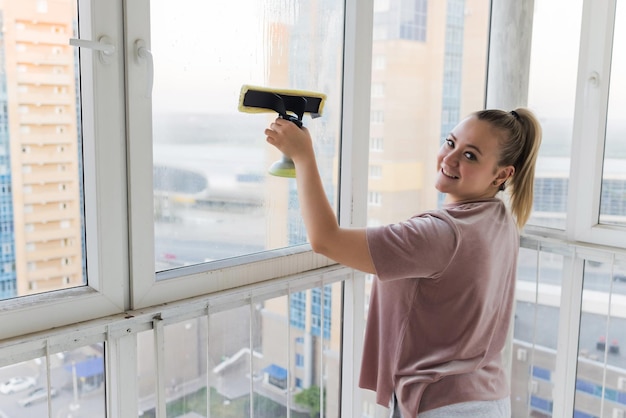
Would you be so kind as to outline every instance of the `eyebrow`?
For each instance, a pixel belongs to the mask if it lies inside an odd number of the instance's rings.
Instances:
[[[476,146],[472,144],[467,144],[466,146],[473,149],[479,154],[482,156],[483,155],[479,148]],[[456,142],[458,141],[457,137],[452,133],[449,133],[449,137],[450,135],[455,141]]]

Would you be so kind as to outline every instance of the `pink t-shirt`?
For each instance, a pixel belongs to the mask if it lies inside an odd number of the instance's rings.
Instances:
[[[497,400],[509,396],[509,385],[500,360],[513,308],[517,258],[519,246],[519,233],[514,221],[501,199],[494,199],[446,205],[440,210],[425,213],[398,224],[367,228],[368,245],[377,273],[371,293],[359,387],[376,391],[377,403],[388,407],[391,396],[395,391],[403,417],[414,417],[420,412],[455,403],[480,400]]]

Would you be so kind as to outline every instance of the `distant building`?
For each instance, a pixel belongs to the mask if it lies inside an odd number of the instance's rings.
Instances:
[[[0,48],[2,70],[0,107],[0,227],[2,231],[2,269],[0,275],[0,297],[20,296],[84,284],[83,249],[80,163],[78,145],[76,70],[75,50],[67,43],[74,31],[77,2],[70,0],[59,0],[51,8],[46,1],[22,0],[18,1],[0,1],[0,9],[3,30]]]

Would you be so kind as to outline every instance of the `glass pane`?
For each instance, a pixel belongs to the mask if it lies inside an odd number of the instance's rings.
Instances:
[[[485,88],[490,1],[475,1],[469,14],[462,2],[439,2],[390,0],[379,5],[374,14],[374,26],[369,165],[368,224],[373,225],[385,224],[406,219],[418,212],[438,207],[440,197],[434,186],[436,157],[441,141],[464,116],[483,107]],[[431,27],[440,29],[426,31]]]
[[[338,418],[340,402],[341,282],[297,291],[288,296],[282,296],[219,312],[213,312],[208,316],[165,326],[164,377],[167,417],[176,417],[189,415],[239,418],[252,416],[277,418],[290,416],[294,418],[308,418],[322,412],[324,417]],[[155,417],[154,331],[148,331],[138,334],[138,397],[140,414],[144,417]]]
[[[259,371],[260,364],[252,363],[252,358],[257,358],[258,354],[253,357],[250,350],[251,344],[250,338],[251,316],[250,305],[221,312],[213,313],[209,316],[209,354],[208,358],[209,382],[209,406],[210,410],[207,416],[214,417],[250,417],[250,397],[251,391],[250,370],[254,367],[252,375],[255,382],[261,375]],[[280,342],[280,334],[273,337]],[[258,343],[255,339],[254,347],[258,347]],[[255,316],[260,314],[255,310]],[[253,352],[258,353],[256,348]]]
[[[70,351],[61,352],[50,355],[48,365],[45,357],[0,368],[0,417],[92,417],[97,418],[105,416],[104,369],[103,344],[95,344]],[[49,396],[52,410],[47,409]],[[50,386],[48,386],[48,368],[50,372]]]
[[[592,262],[587,261],[585,265],[581,321],[580,325],[579,354],[576,382],[575,409],[590,416],[618,416],[613,410],[626,410],[626,361],[623,356],[623,346],[626,342],[626,313],[624,309],[626,298],[626,266],[616,266],[612,269],[611,263]]]
[[[562,255],[521,247],[518,264],[518,280],[516,288],[516,307],[515,311],[511,387],[512,416],[551,416],[552,408],[553,378],[556,364],[558,327],[560,307],[561,279],[563,275],[564,259]]]
[[[199,416],[206,416],[206,391],[207,355],[206,351],[207,343],[207,317],[201,317],[165,327],[165,391],[167,408],[166,409],[167,417],[175,418],[195,413]]]
[[[249,382],[244,376],[249,367],[249,345],[250,310],[247,306],[223,312],[212,314],[209,319],[202,317],[167,326],[164,333],[165,355],[164,385],[167,417],[176,417],[194,413],[200,416],[243,417],[248,415],[242,412],[249,410]],[[155,417],[156,387],[154,334],[152,330],[138,334],[138,396],[140,417]],[[208,404],[211,410],[207,415],[207,381],[210,385]],[[232,399],[240,400],[231,404]],[[242,379],[238,372],[244,373]]]
[[[294,315],[291,321],[292,327],[289,326],[289,311],[295,308],[299,311],[304,308],[306,291],[302,291],[291,297],[285,296],[268,300],[258,305],[258,314],[253,323],[253,336],[255,343],[257,356],[254,360],[257,375],[253,383],[254,399],[253,416],[270,416],[278,418],[286,418],[288,406],[293,412],[304,412],[303,408],[296,406],[292,392],[305,367],[305,363],[302,348],[304,339],[296,332],[292,332],[294,321],[304,326],[304,315]],[[311,363],[306,363],[307,369],[310,373]],[[308,344],[312,343],[309,338]]]
[[[616,2],[616,16],[613,45],[608,114],[607,118],[605,152],[603,171],[600,213],[600,223],[626,226],[626,77],[626,4],[622,2]]]
[[[154,56],[153,129],[155,260],[157,272],[181,266],[228,258],[306,243],[306,237],[297,205],[294,179],[268,176],[267,169],[281,155],[265,142],[264,130],[278,114],[274,112],[255,114],[238,111],[242,85],[312,91],[327,94],[321,119],[312,119],[305,113],[304,123],[312,132],[326,190],[333,203],[340,116],[341,69],[343,40],[343,1],[335,0],[321,2],[295,1],[288,4],[278,1],[239,0],[228,2],[207,2],[203,0],[184,0],[172,9],[170,1],[151,1],[151,49]]]
[[[338,417],[340,401],[339,397],[340,365],[341,283],[295,292],[287,297],[276,298],[264,302],[256,329],[260,343],[259,348],[262,358],[254,361],[261,365],[262,378],[254,382],[255,399],[255,416],[287,417],[287,406],[290,410],[290,416],[303,418],[311,416]],[[276,405],[268,401],[264,397],[273,401]]]
[[[51,384],[59,388],[57,397],[53,405],[53,412],[51,416],[60,417],[77,416],[75,417],[87,416],[97,418],[106,416],[105,397],[105,375],[104,346],[101,342],[63,353],[51,356],[51,367],[56,356],[56,362],[63,361],[63,368],[57,372],[51,370]],[[40,416],[34,414],[31,416]]]
[[[72,1],[23,0],[1,2],[0,65],[0,299],[4,299],[82,285],[85,281],[83,209],[82,188],[82,161],[81,152],[78,57],[77,50],[69,45],[69,39],[76,36],[77,17],[76,4]]]
[[[156,384],[155,363],[154,334],[153,330],[138,333],[137,338],[137,389],[139,416],[145,416],[152,418],[156,416],[155,410],[156,404]]]
[[[534,4],[533,31],[529,80],[529,93],[528,104],[541,118],[543,137],[536,168],[534,207],[529,224],[565,230],[568,193],[567,195],[572,136],[582,8],[582,0],[536,0]],[[559,31],[553,31],[555,21],[559,21]]]

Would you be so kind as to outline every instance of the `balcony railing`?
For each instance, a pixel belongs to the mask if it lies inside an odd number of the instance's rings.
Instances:
[[[90,417],[119,416],[160,417],[193,412],[200,416],[275,417],[305,417],[319,410],[323,418],[344,416],[385,417],[385,408],[374,406],[374,393],[356,389],[363,325],[366,317],[367,282],[360,273],[336,265],[302,274],[82,323],[78,311],[76,325],[0,342],[0,381],[16,377],[34,378],[33,385],[47,388],[55,395],[48,404],[42,401],[25,409],[18,402],[26,397],[26,390],[0,397],[0,410],[12,416],[70,416],[73,411],[87,411]],[[626,409],[626,366],[621,358],[619,329],[624,330],[623,306],[626,283],[612,278],[626,266],[624,250],[576,245],[542,237],[523,236],[518,271],[518,297],[509,353],[514,416],[529,416],[535,413],[579,412],[599,416],[601,411]],[[573,375],[562,371],[577,363],[579,371]],[[568,389],[571,396],[558,395]]]

